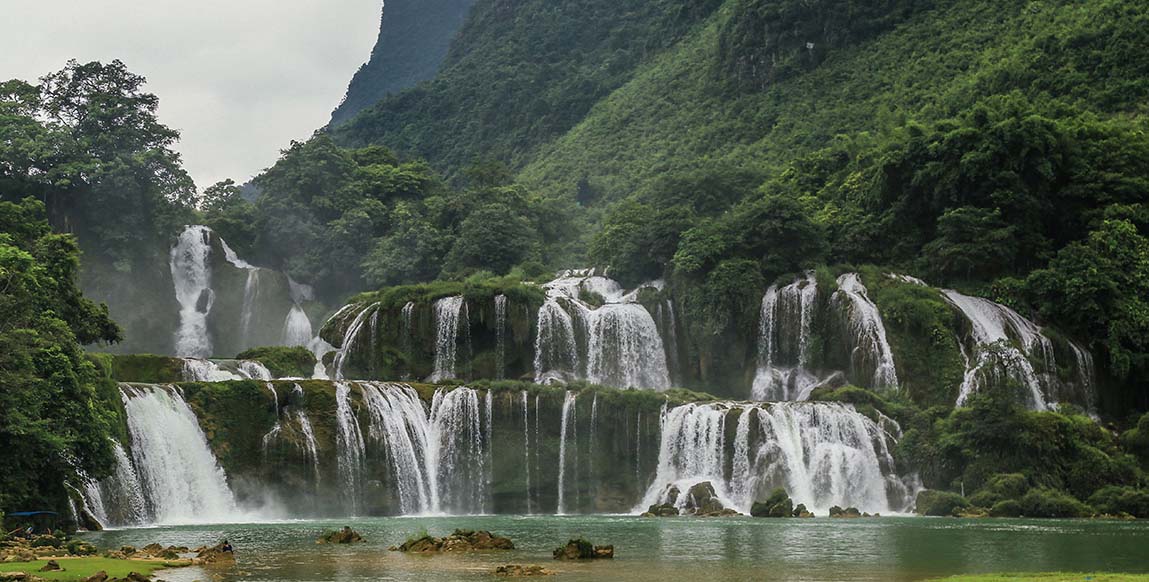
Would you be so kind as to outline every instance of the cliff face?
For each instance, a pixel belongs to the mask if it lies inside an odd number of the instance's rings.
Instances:
[[[384,7],[379,36],[369,61],[362,66],[350,82],[344,101],[332,113],[331,126],[340,125],[387,95],[410,87],[434,77],[443,61],[452,40],[465,21],[474,0],[389,0]]]

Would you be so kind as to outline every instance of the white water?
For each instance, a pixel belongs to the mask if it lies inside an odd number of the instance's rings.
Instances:
[[[709,404],[687,404],[664,412],[657,474],[635,511],[640,513],[652,504],[668,502],[668,492],[673,486],[681,493],[675,503],[681,508],[687,504],[687,493],[693,485],[709,481],[713,486],[717,497],[724,506],[748,513],[755,499],[763,498],[775,487],[784,487],[796,505],[801,503],[821,515],[831,506],[854,507],[870,512],[903,511],[912,501],[912,491],[907,490],[898,476],[886,442],[893,439],[875,423],[846,405],[835,403],[775,403],[768,406],[725,402]],[[738,415],[734,443],[725,443],[726,422],[733,413]]]
[[[253,347],[250,341],[252,322],[259,301],[260,291],[260,270],[247,264],[245,268],[247,272],[242,303],[240,324],[241,330],[241,345],[245,348]]]
[[[626,293],[617,282],[597,275],[590,271],[567,271],[545,285],[547,299],[538,312],[535,351],[535,378],[538,383],[565,382],[578,379],[611,386],[663,390],[671,387],[666,350],[653,317],[637,300],[637,290]],[[606,303],[597,307],[582,300],[587,294],[600,296]],[[579,345],[579,337],[576,333],[576,318],[578,328],[584,331],[585,347]],[[658,288],[660,282],[644,285]],[[585,367],[579,356],[585,352]]]
[[[558,471],[557,508],[556,513],[561,515],[566,513],[565,500],[565,479],[566,457],[568,434],[575,408],[577,393],[567,390],[562,408],[560,431],[560,442]]]
[[[1050,405],[1043,384],[1029,358],[1033,357],[1044,362],[1046,370],[1056,370],[1051,341],[1041,334],[1040,328],[1007,307],[982,298],[968,296],[949,289],[941,291],[949,302],[963,313],[970,325],[970,336],[974,353],[967,367],[956,404],[960,406],[987,381],[994,382],[1008,377],[1019,383],[1028,390],[1028,407],[1037,410],[1046,410]]]
[[[313,469],[314,479],[314,485],[318,487],[320,480],[318,449],[317,442],[313,427],[304,407],[304,392],[300,384],[295,384],[293,390],[293,402],[292,413],[303,438],[302,447]]]
[[[285,319],[284,324],[284,330],[282,336],[282,343],[286,346],[295,346],[310,347],[314,337],[312,325],[309,318],[300,305],[294,304]]]
[[[226,476],[216,461],[195,415],[175,387],[124,385],[121,389],[131,440],[135,467],[156,523],[163,524],[228,522],[235,521],[238,513],[234,496],[228,486]]]
[[[182,375],[184,381],[199,382],[218,382],[249,379],[262,380],[269,380],[273,379],[270,371],[261,362],[250,360],[226,360],[216,361],[194,358],[184,358],[183,363]]]
[[[127,453],[119,442],[112,440],[115,463],[115,470],[111,476],[99,482],[88,480],[82,492],[85,504],[102,526],[112,527],[144,524],[150,520],[149,508],[140,479]]]
[[[344,367],[348,359],[355,348],[359,339],[359,335],[369,317],[378,310],[379,303],[372,303],[362,308],[347,327],[340,347],[333,358],[334,379],[339,380],[345,379],[344,372]],[[341,309],[333,318],[345,313]]]
[[[807,272],[805,276],[780,289],[776,285],[768,288],[761,303],[759,322],[758,365],[751,391],[753,400],[763,401],[805,400],[818,382],[818,377],[807,368],[811,357],[809,344],[817,296],[817,287],[814,272]]]
[[[505,363],[506,317],[507,299],[506,295],[501,294],[496,296],[494,300],[495,312],[496,342],[496,356],[495,371],[496,379],[500,380],[505,378]]]
[[[336,436],[337,466],[342,482],[344,495],[349,513],[353,516],[358,514],[361,491],[361,471],[365,455],[365,442],[357,418],[351,405],[350,385],[343,382],[336,382],[336,416],[338,432]]]
[[[844,313],[851,342],[851,358],[853,369],[861,371],[873,370],[867,379],[869,388],[897,388],[898,382],[893,353],[888,341],[885,328],[880,314],[875,304],[869,299],[867,290],[856,273],[848,273],[840,276],[837,280],[838,289],[833,295],[833,299]]]
[[[527,513],[531,514],[533,511],[531,500],[531,479],[530,456],[530,443],[528,403],[528,394],[526,390],[520,392],[521,400],[523,427],[524,469],[526,499]]]
[[[212,352],[212,342],[207,330],[207,317],[214,301],[214,294],[211,288],[211,274],[207,264],[211,251],[210,240],[211,230],[204,226],[188,226],[180,235],[177,243],[172,249],[170,255],[170,267],[176,298],[180,306],[179,325],[175,337],[175,351],[178,356],[207,358]]]
[[[466,303],[462,296],[440,298],[434,304],[434,313],[436,329],[436,342],[434,360],[434,371],[427,381],[432,383],[447,379],[455,378],[459,347],[459,337],[461,332],[466,336],[469,332],[469,321]]]

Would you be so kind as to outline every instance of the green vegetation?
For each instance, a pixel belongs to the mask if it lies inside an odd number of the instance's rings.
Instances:
[[[183,360],[173,357],[144,354],[119,355],[96,353],[90,353],[86,355],[107,371],[108,377],[120,382],[157,383],[174,383],[183,381]]]
[[[299,378],[309,378],[313,374],[316,361],[315,356],[306,348],[298,346],[290,347],[278,346],[252,348],[237,355],[235,359],[258,361],[268,368],[273,377],[280,378],[290,377]]]
[[[63,567],[62,571],[38,572],[47,563],[46,559],[33,562],[0,562],[0,572],[25,572],[46,580],[75,582],[83,580],[99,571],[105,571],[109,578],[122,578],[133,572],[149,576],[158,570],[173,567],[187,566],[186,562],[170,562],[147,560],[123,560],[98,557],[68,557],[64,558],[53,558]]]
[[[79,250],[73,236],[51,233],[42,203],[30,198],[20,203],[0,202],[0,387],[0,466],[6,467],[0,478],[0,511],[66,507],[65,482],[78,483],[80,472],[96,478],[109,474],[114,460],[109,436],[113,434],[114,410],[103,396],[110,382],[83,353],[80,344],[119,339],[119,329],[108,317],[106,306],[94,304],[83,297],[77,285]]]
[[[1004,582],[1024,581],[1057,582],[1144,582],[1149,581],[1149,574],[1092,573],[1063,573],[1048,572],[1044,573],[979,574],[975,575],[965,575],[934,579],[937,582]]]

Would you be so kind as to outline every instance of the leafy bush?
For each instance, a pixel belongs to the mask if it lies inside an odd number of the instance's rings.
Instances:
[[[1086,517],[1092,514],[1092,510],[1087,506],[1067,493],[1052,488],[1033,488],[1018,501],[1021,510],[1021,514],[1027,517],[1052,518],[1063,518]]]
[[[1100,489],[1089,498],[1089,504],[1100,513],[1115,515],[1121,513],[1126,513],[1139,518],[1149,518],[1149,491],[1119,486],[1107,486]]]
[[[993,504],[989,511],[990,516],[995,517],[1020,517],[1022,513],[1021,505],[1018,501],[1011,499],[1006,499]]]
[[[955,510],[962,509],[970,506],[969,500],[956,493],[933,490],[925,490],[918,494],[915,504],[914,512],[920,515],[933,516],[950,516],[954,514]]]

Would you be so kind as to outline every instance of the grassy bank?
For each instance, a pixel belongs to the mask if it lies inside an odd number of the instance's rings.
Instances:
[[[42,559],[31,562],[16,562],[0,563],[0,573],[9,572],[25,572],[47,580],[72,582],[82,580],[100,571],[106,572],[110,578],[122,578],[133,572],[149,576],[159,569],[186,566],[188,562],[176,562],[157,560],[121,560],[98,557],[62,557],[54,558],[63,569],[62,571],[38,572],[49,560]]]
[[[966,575],[934,579],[938,581],[951,582],[1018,582],[1023,581],[1062,582],[1149,582],[1149,574],[1092,573],[1071,573],[1055,572],[1053,573],[1022,573]]]

